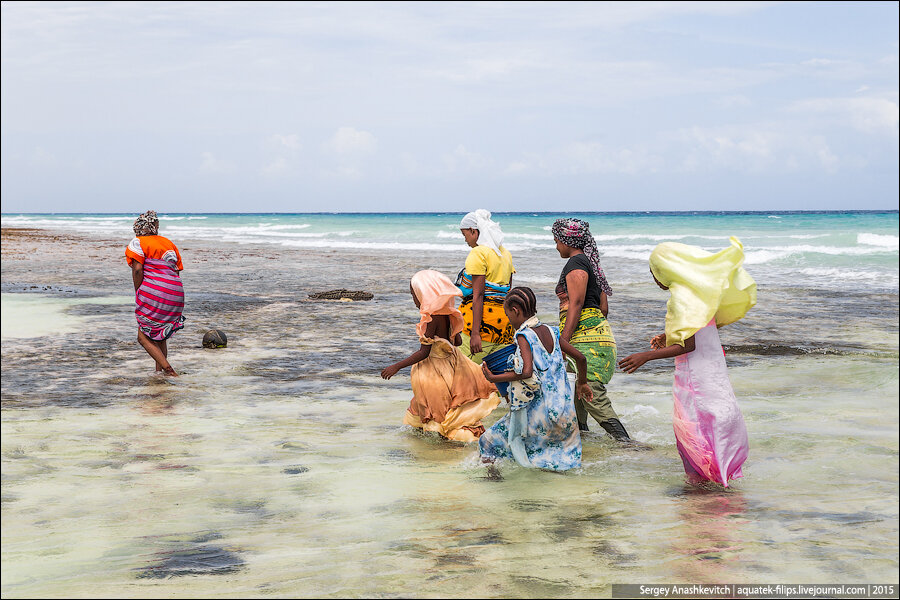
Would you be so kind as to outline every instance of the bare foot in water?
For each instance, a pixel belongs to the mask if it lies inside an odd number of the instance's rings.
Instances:
[[[167,376],[177,377],[178,375],[176,371],[170,365],[163,368],[163,373]]]
[[[490,481],[502,481],[503,479],[499,469],[493,463],[489,463],[486,465],[487,469],[487,474],[485,478]]]

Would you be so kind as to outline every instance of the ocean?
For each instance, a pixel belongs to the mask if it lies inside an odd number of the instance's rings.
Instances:
[[[712,249],[726,247],[728,236],[737,235],[745,245],[747,266],[766,284],[794,283],[814,287],[829,287],[836,278],[865,289],[897,291],[898,212],[850,212],[724,213],[610,213],[568,214],[588,221],[610,269],[621,268],[618,279],[620,285],[644,282],[642,265],[657,242],[676,241]],[[460,243],[457,213],[314,214],[160,214],[161,228],[171,239],[216,241],[225,244],[254,244],[298,248],[465,254],[467,247]],[[3,227],[36,227],[123,238],[129,238],[134,215],[61,214],[57,215],[3,214]],[[553,247],[550,225],[561,215],[533,213],[497,213],[494,218],[502,223],[507,247],[516,254],[538,255]],[[536,273],[520,273],[519,281],[537,283],[558,272],[539,266]]]
[[[733,235],[744,244],[747,271],[758,281],[758,303],[743,320],[720,330],[735,391],[747,423],[751,447],[743,478],[727,489],[686,487],[671,425],[672,363],[656,360],[632,375],[617,373],[609,386],[611,400],[632,436],[652,447],[642,453],[617,446],[595,424],[584,438],[584,467],[562,475],[503,465],[499,482],[487,476],[473,448],[424,436],[400,424],[411,394],[407,369],[386,382],[377,373],[417,348],[408,280],[418,269],[435,268],[454,278],[468,251],[457,228],[462,214],[161,214],[161,232],[183,251],[187,326],[169,342],[171,364],[183,375],[173,380],[154,375],[152,362],[134,341],[133,290],[122,256],[135,215],[3,214],[2,307],[2,589],[4,597],[68,596],[215,597],[274,595],[297,597],[399,596],[558,597],[608,596],[612,583],[896,583],[898,579],[898,248],[898,212],[496,214],[517,267],[514,283],[535,289],[541,320],[556,323],[555,283],[563,264],[549,234],[553,219],[570,215],[589,220],[611,288],[610,319],[621,356],[641,350],[663,326],[667,296],[651,279],[647,259],[657,242],[677,241],[719,251]],[[311,302],[308,294],[340,287],[374,292],[372,302]],[[229,334],[227,349],[203,350],[199,339],[212,326]]]

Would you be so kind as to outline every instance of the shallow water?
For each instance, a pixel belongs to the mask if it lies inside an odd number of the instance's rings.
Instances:
[[[671,365],[658,364],[631,376],[618,373],[610,386],[613,402],[633,436],[653,447],[648,451],[623,450],[594,427],[584,438],[584,468],[561,475],[503,465],[501,481],[488,477],[473,448],[420,435],[399,424],[410,397],[408,370],[386,382],[377,373],[413,349],[416,312],[404,287],[410,273],[430,266],[451,274],[459,256],[421,257],[414,253],[308,252],[250,244],[225,252],[197,240],[183,244],[188,325],[170,342],[170,357],[182,376],[173,380],[152,374],[152,363],[135,342],[129,278],[117,248],[102,253],[95,266],[76,273],[40,256],[3,261],[2,590],[4,596],[129,596],[152,597],[271,595],[309,597],[386,596],[608,596],[611,582],[896,582],[898,578],[897,294],[875,290],[828,291],[760,281],[760,303],[746,320],[722,330],[733,384],[747,423],[751,445],[744,478],[727,489],[686,487],[671,428]],[[611,320],[622,354],[638,350],[661,326],[666,296],[651,285],[627,285],[613,299]],[[28,328],[28,305],[51,302],[59,327],[50,336],[7,337],[7,320]],[[372,303],[309,302],[307,293],[340,287],[376,291]],[[229,348],[208,351],[199,345],[204,331],[213,325],[227,331]],[[553,322],[552,286],[537,286],[542,318]],[[551,270],[542,257],[522,254],[519,273]],[[632,268],[611,258],[610,269]]]

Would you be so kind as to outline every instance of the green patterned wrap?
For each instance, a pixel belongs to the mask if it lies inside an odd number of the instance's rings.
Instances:
[[[604,384],[608,383],[614,374],[616,362],[616,343],[607,319],[598,308],[584,308],[581,312],[579,323],[570,341],[585,357],[587,361],[587,381],[598,381]],[[564,329],[568,310],[560,310],[560,330]],[[567,359],[569,372],[575,372],[575,365],[573,359]]]

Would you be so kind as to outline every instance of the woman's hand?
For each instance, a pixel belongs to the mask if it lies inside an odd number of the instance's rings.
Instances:
[[[398,372],[399,368],[395,365],[391,365],[382,370],[381,375],[382,379],[388,380]]]
[[[648,353],[636,353],[626,357],[620,361],[619,360],[618,366],[623,369],[627,373],[632,373],[649,360]]]
[[[655,336],[651,339],[650,344],[651,349],[658,350],[656,349],[661,349],[666,347],[666,336],[664,333]]]
[[[473,330],[470,340],[470,350],[473,355],[482,352],[482,341],[480,332],[474,332]]]
[[[482,368],[485,378],[490,382],[495,383],[497,378],[495,374],[490,370],[486,363],[482,363]]]
[[[583,401],[591,401],[593,398],[593,394],[592,390],[589,385],[585,382],[586,383],[576,384],[576,398],[577,398]]]

